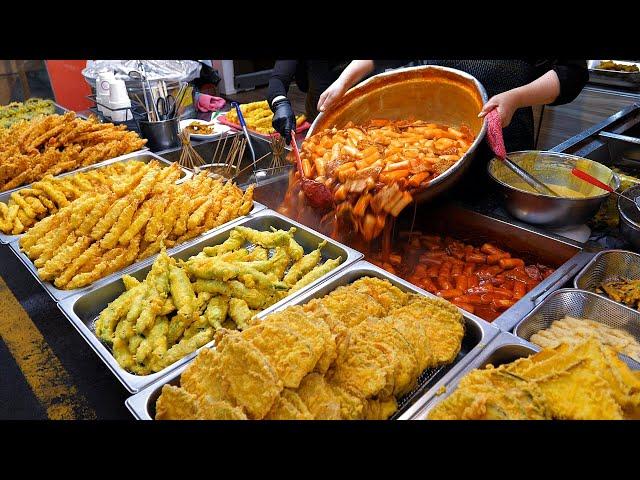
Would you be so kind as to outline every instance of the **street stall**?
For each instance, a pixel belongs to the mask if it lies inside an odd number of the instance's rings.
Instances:
[[[500,152],[495,125],[477,116],[488,97],[482,84],[470,74],[437,65],[403,68],[375,75],[348,91],[333,107],[310,123],[300,114],[291,147],[271,127],[270,110],[260,102],[225,106],[195,126],[193,112],[180,111],[186,83],[179,82],[163,92],[161,77],[146,89],[144,65],[132,63],[120,73],[140,92],[119,126],[48,109],[6,127],[16,135],[0,132],[0,183],[6,191],[0,195],[1,331],[7,350],[6,382],[24,375],[32,391],[12,415],[29,418],[246,419],[632,419],[640,416],[640,213],[635,205],[640,103],[629,107],[548,151]],[[40,333],[57,370],[48,373],[60,387],[57,397],[37,382],[46,360],[21,361],[28,347],[18,338]],[[170,133],[125,128],[133,124],[172,122]],[[519,168],[534,176],[553,192],[542,194],[519,176]],[[578,178],[575,168],[626,196],[620,197]],[[478,155],[487,139],[497,154],[492,160]],[[156,141],[159,148],[146,149],[147,139]]]

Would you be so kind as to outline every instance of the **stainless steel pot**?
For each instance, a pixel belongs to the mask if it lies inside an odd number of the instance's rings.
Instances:
[[[391,119],[396,120],[412,118],[437,123],[456,125],[466,124],[475,135],[475,140],[465,155],[453,166],[433,180],[425,190],[415,196],[417,202],[428,200],[450,187],[468,168],[480,143],[484,137],[486,129],[485,122],[477,116],[487,99],[487,95],[483,86],[475,77],[459,70],[437,66],[421,66],[396,69],[373,76],[349,90],[331,109],[318,115],[307,133],[307,137],[325,129],[334,127],[341,128],[349,122],[361,124],[373,119]]]
[[[554,185],[567,187],[587,195],[585,198],[576,198],[556,197],[527,191],[523,182],[497,158],[493,158],[488,165],[488,174],[496,183],[505,200],[505,207],[511,215],[527,223],[552,227],[561,227],[582,224],[594,216],[609,194],[571,175],[571,168],[578,168],[588,173],[617,190],[620,186],[620,180],[614,172],[600,163],[580,157],[562,153],[533,151],[521,151],[508,154],[509,158],[552,188]]]
[[[617,203],[620,221],[619,226],[621,233],[626,240],[633,245],[636,250],[640,251],[640,213],[634,203],[622,197],[618,197],[618,201]],[[640,195],[640,185],[635,185],[630,187],[623,192],[628,198],[634,198]]]

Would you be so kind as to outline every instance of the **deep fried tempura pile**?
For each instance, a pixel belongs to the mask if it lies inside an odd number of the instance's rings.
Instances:
[[[165,385],[156,405],[156,419],[386,419],[397,410],[397,398],[412,390],[423,369],[451,363],[459,353],[464,332],[464,321],[457,308],[445,301],[402,292],[385,280],[364,277],[304,306],[292,306],[270,315],[241,332],[220,330],[215,334],[216,350],[204,349],[182,375],[179,386]]]
[[[245,193],[231,182],[224,183],[201,174],[180,184],[175,183],[182,173],[178,165],[157,169],[157,163],[150,162],[115,191],[96,191],[94,195],[85,195],[59,210],[56,214],[46,218],[29,230],[20,240],[20,246],[38,269],[38,275],[44,281],[52,281],[58,289],[72,289],[84,287],[105,276],[159,252],[162,244],[172,247],[249,212],[253,204],[253,187],[249,187]]]
[[[134,132],[125,130],[126,126],[116,126],[110,123],[100,123],[94,118],[87,120],[77,118],[73,111],[63,115],[50,115],[28,121],[22,121],[0,132],[0,191],[6,191],[41,179],[48,175],[56,175],[141,149],[146,142]]]
[[[120,162],[97,169],[62,177],[45,176],[42,180],[34,183],[29,188],[25,188],[12,193],[8,204],[0,203],[0,230],[6,234],[17,235],[23,233],[36,223],[46,217],[54,214],[60,209],[87,193],[93,194],[97,191],[114,192],[122,185],[127,183],[130,177],[135,176],[146,163],[130,159],[130,161]],[[160,164],[153,167],[159,169]]]
[[[21,121],[29,121],[44,115],[54,114],[55,110],[55,105],[53,100],[47,99],[31,98],[23,102],[12,102],[6,105],[0,107],[0,129],[7,128]]]
[[[163,251],[158,257],[144,282],[139,283],[130,276],[123,279],[128,291],[115,300],[100,314],[95,327],[96,333],[103,341],[113,346],[114,357],[123,368],[140,375],[156,372],[180,359],[211,340],[215,331],[222,328],[242,330],[248,326],[253,316],[291,293],[300,289],[336,267],[343,261],[340,257],[322,262],[321,250],[326,242],[322,242],[316,249],[305,255],[303,248],[294,239],[295,228],[289,231],[262,232],[243,227],[236,227],[225,242],[212,247],[206,247],[203,252],[178,264]],[[250,250],[245,247],[247,242],[255,247]]]
[[[430,412],[429,419],[549,419],[582,420],[640,418],[640,376],[630,370],[611,347],[603,345],[593,338],[575,345],[564,344],[552,349],[546,349],[537,354],[495,368],[491,365],[484,369],[473,371],[462,379],[457,389]]]

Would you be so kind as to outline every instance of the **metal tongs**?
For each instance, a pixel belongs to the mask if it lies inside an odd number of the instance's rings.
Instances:
[[[504,164],[529,185],[541,194],[557,197],[558,195],[546,185],[512,161],[507,156],[502,133],[501,121],[497,109],[493,109],[486,115],[487,123],[487,138],[489,145],[496,156],[501,159]]]
[[[241,111],[239,104],[236,102],[231,102],[231,106],[235,108],[237,113],[238,118],[251,153],[254,167],[257,159],[251,140],[250,136],[247,129],[245,120]]]

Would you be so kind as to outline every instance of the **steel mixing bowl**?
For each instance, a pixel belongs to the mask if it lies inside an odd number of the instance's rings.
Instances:
[[[455,126],[466,124],[475,135],[475,139],[468,151],[457,163],[430,182],[426,189],[416,195],[414,200],[421,202],[429,199],[447,189],[462,176],[469,166],[478,146],[484,137],[486,129],[485,122],[477,116],[487,99],[486,90],[475,77],[459,70],[437,66],[421,66],[396,69],[373,76],[352,88],[327,111],[319,114],[314,121],[307,134],[307,138],[315,133],[333,127],[342,128],[350,121],[356,124],[363,124],[372,119],[380,119],[405,120],[410,118]]]
[[[629,243],[633,245],[636,250],[640,251],[640,212],[633,202],[622,197],[618,197],[617,203],[620,221],[619,226],[621,234]],[[635,185],[628,188],[624,191],[624,195],[634,199],[640,195],[640,185]]]
[[[505,207],[512,216],[527,223],[552,227],[563,227],[583,224],[595,215],[609,193],[587,183],[571,174],[572,168],[579,168],[606,184],[617,190],[620,186],[620,180],[614,172],[598,162],[563,153],[534,151],[520,151],[507,154],[510,159],[553,189],[553,185],[566,187],[586,195],[585,198],[556,197],[532,192],[528,186],[500,160],[495,157],[488,163],[488,173],[499,189],[505,199]]]

